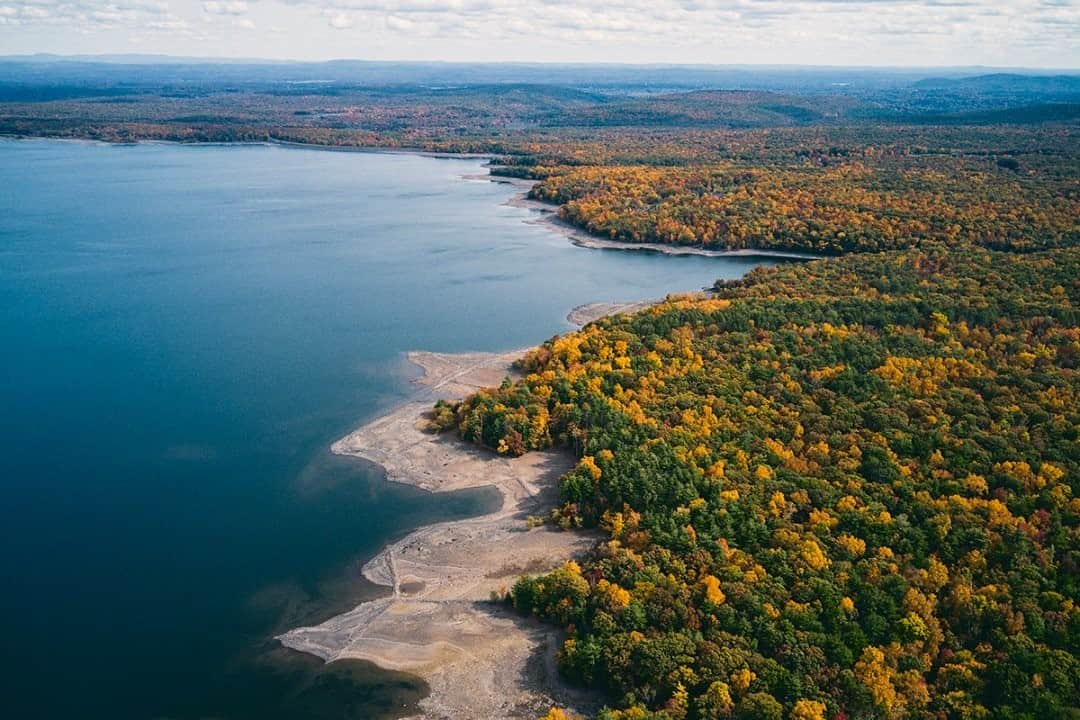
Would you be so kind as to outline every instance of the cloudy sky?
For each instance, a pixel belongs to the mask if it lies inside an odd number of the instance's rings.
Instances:
[[[50,53],[159,53],[198,56],[315,59],[346,58],[375,59],[811,64],[848,65],[975,65],[1080,68],[1080,0],[596,0],[589,2],[558,0],[181,0],[0,0],[0,54]]]

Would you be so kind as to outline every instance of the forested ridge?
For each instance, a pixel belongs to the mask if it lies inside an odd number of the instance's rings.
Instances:
[[[922,249],[860,255],[755,271],[741,281],[718,283],[711,298],[678,297],[636,315],[611,317],[544,344],[521,360],[524,379],[476,394],[458,405],[437,405],[434,424],[506,454],[557,446],[570,447],[581,460],[561,481],[562,499],[551,520],[565,527],[600,527],[607,537],[587,561],[518,581],[507,598],[516,608],[566,628],[559,666],[569,679],[603,691],[611,708],[601,718],[1048,718],[1075,712],[1080,684],[1080,499],[1077,495],[1080,413],[1080,248],[1025,254],[936,246]]]

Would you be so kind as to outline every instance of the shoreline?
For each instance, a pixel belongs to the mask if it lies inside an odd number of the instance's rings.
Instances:
[[[190,142],[177,140],[151,139],[117,142],[86,137],[57,137],[42,135],[0,134],[0,140],[39,140],[93,144],[118,147],[144,145],[205,146],[227,147],[232,146],[252,146],[275,147],[321,151],[417,156],[438,159],[485,160],[489,162],[503,156],[498,153],[460,153],[444,151],[426,150],[419,148],[397,148],[382,146],[360,146],[330,145],[273,139],[259,140],[213,141],[194,141]]]
[[[294,628],[276,638],[286,647],[326,660],[363,659],[385,669],[409,672],[427,681],[431,693],[419,703],[421,719],[459,717],[536,718],[555,705],[586,711],[595,710],[593,697],[563,685],[557,673],[555,655],[561,646],[561,631],[517,614],[503,604],[490,602],[493,594],[502,596],[521,574],[545,572],[593,549],[598,536],[582,531],[564,532],[545,525],[529,529],[527,517],[546,514],[556,503],[558,478],[574,466],[575,458],[563,451],[535,452],[509,459],[446,434],[433,435],[422,428],[435,398],[460,399],[482,387],[498,385],[504,377],[519,375],[510,365],[528,349],[497,353],[408,352],[406,360],[422,369],[414,396],[333,443],[330,451],[381,465],[387,481],[411,485],[435,493],[494,486],[502,497],[497,509],[473,518],[425,525],[386,545],[361,568],[365,579],[389,589],[389,596],[359,603],[356,607],[314,626]],[[655,301],[581,305],[570,312],[568,322],[581,325],[609,314],[642,309]]]
[[[756,257],[803,261],[824,259],[828,256],[792,251],[747,248],[722,250],[656,243],[635,243],[606,239],[581,228],[559,217],[557,204],[529,198],[527,194],[536,181],[492,175],[492,181],[519,187],[527,186],[526,190],[517,194],[504,204],[508,206],[530,210],[539,216],[531,222],[545,225],[567,238],[577,247],[591,249],[648,252],[673,256],[689,255],[720,258],[727,257]]]
[[[796,261],[808,261],[824,259],[828,257],[796,252],[751,249],[721,250],[667,245],[656,243],[630,243],[599,238],[587,233],[560,219],[554,218],[551,223],[557,226],[565,225],[568,232],[573,232],[572,243],[578,247],[589,249],[648,252],[672,256],[684,256],[688,255],[719,258],[726,257],[754,257]]]

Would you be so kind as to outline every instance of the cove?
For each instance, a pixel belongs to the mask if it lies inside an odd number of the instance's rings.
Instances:
[[[373,592],[356,570],[386,542],[426,523],[480,514],[498,499],[484,490],[433,496],[384,481],[379,468],[327,453],[328,443],[408,397],[415,370],[402,359],[406,350],[495,351],[530,345],[570,328],[565,313],[581,303],[658,297],[740,276],[765,260],[590,251],[530,220],[530,210],[507,205],[514,187],[464,178],[483,173],[483,161],[254,146],[99,145],[90,142],[0,141],[0,409],[0,614],[9,715],[22,718],[371,718],[400,716],[427,690],[416,679],[358,663],[327,665],[276,646],[272,634],[339,613]]]

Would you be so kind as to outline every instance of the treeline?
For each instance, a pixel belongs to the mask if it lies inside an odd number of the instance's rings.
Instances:
[[[532,197],[559,204],[561,217],[602,237],[625,242],[684,245],[718,249],[793,249],[827,254],[898,249],[934,242],[976,244],[998,249],[1029,250],[1075,244],[1080,237],[1080,189],[1074,179],[1060,180],[1043,173],[1022,172],[1022,163],[1013,157],[954,160],[947,164],[880,156],[874,148],[865,148],[856,159],[827,165],[804,163],[782,165],[712,164],[682,167],[610,166],[535,168],[533,174],[544,178],[531,192]]]
[[[899,249],[937,243],[1026,251],[1074,245],[1080,237],[1080,190],[1074,169],[1080,165],[1080,133],[1075,126],[1051,125],[1032,127],[1003,126],[958,128],[872,125],[800,127],[759,130],[570,131],[556,135],[535,134],[528,142],[502,144],[509,165],[495,169],[497,173],[538,180],[530,196],[556,204],[563,219],[602,238],[623,242],[672,244],[717,249],[761,248],[810,251],[821,254]]]
[[[611,708],[599,715],[606,720],[752,718],[1060,718],[1080,706],[1080,377],[1080,248],[1025,254],[939,247],[865,255],[755,271],[744,280],[718,283],[711,298],[677,297],[639,314],[608,318],[546,343],[520,361],[525,378],[437,408],[434,424],[502,453],[517,454],[554,445],[571,448],[581,460],[561,481],[562,501],[551,520],[565,527],[600,527],[607,536],[589,560],[517,582],[508,598],[516,608],[566,628],[559,666],[571,680],[606,691]]]

